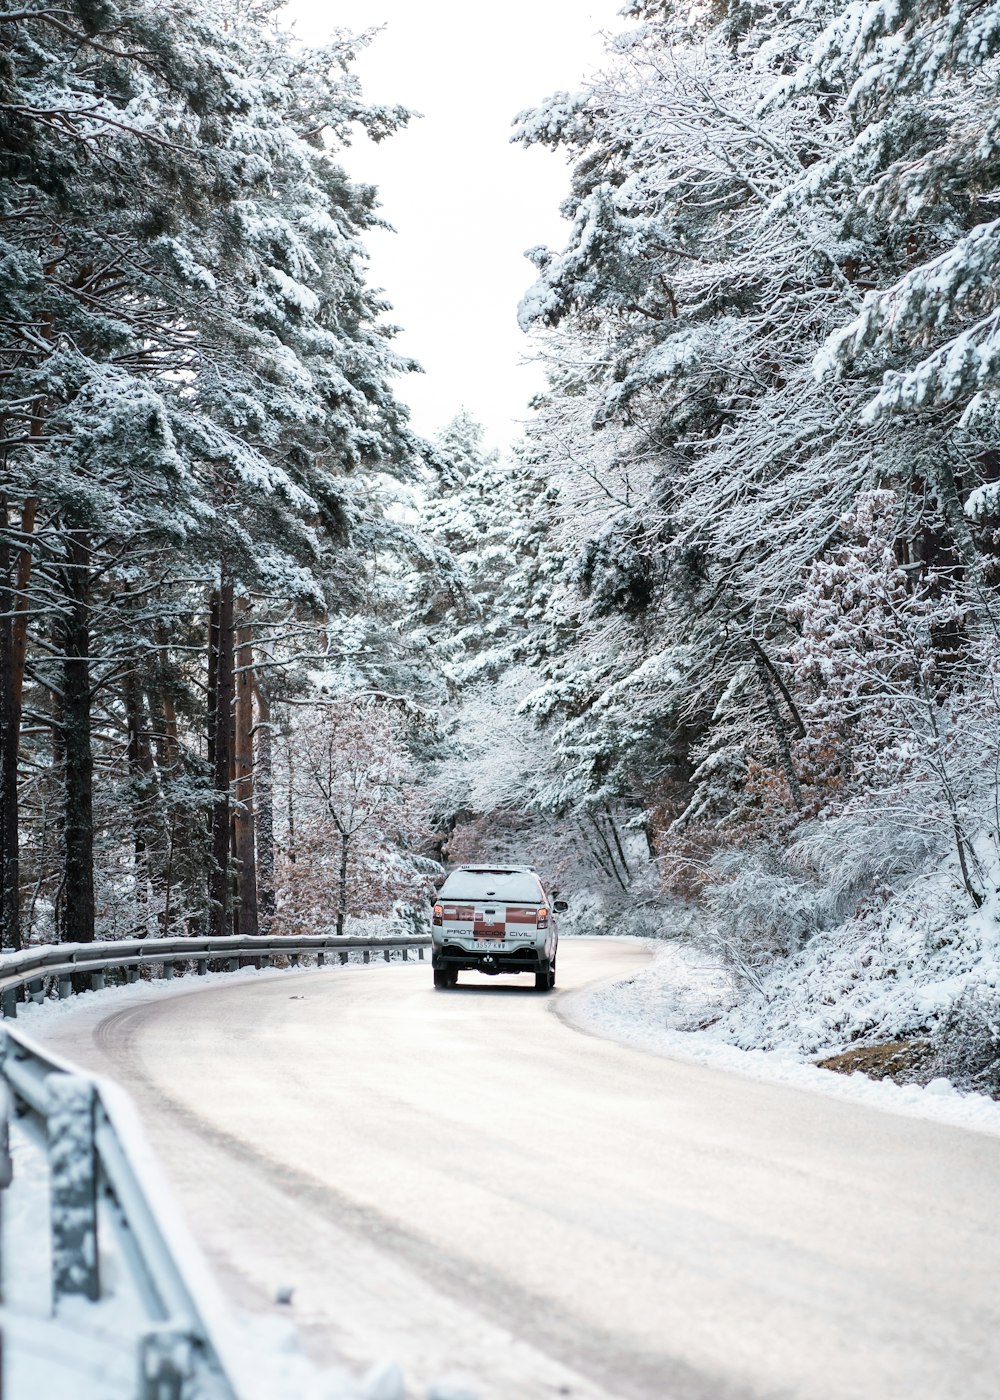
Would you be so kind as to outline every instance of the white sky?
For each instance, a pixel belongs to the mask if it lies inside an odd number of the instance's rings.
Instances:
[[[321,42],[337,24],[356,31],[387,25],[356,65],[367,99],[404,104],[424,116],[378,147],[361,138],[344,159],[352,175],[379,186],[384,214],[397,232],[369,234],[372,283],[386,289],[403,332],[395,344],[421,363],[426,373],[398,381],[399,396],[411,406],[415,429],[430,434],[464,406],[485,424],[489,438],[501,447],[517,436],[531,396],[544,383],[537,367],[523,364],[529,344],[516,325],[516,305],[536,275],[523,250],[540,243],[562,248],[569,228],[557,210],[568,189],[568,169],[561,154],[509,145],[512,116],[558,90],[576,90],[601,64],[601,30],[621,28],[617,13],[624,0],[506,0],[501,5],[462,0],[289,0],[286,13],[303,39]]]

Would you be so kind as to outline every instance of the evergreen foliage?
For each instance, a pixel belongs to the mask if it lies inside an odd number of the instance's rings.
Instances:
[[[384,299],[365,284],[363,232],[379,222],[374,189],[348,180],[335,154],[357,128],[380,140],[408,119],[403,109],[365,104],[350,66],[361,40],[339,30],[324,49],[307,50],[281,29],[274,6],[140,0],[126,8],[76,1],[56,11],[39,0],[0,17],[5,62],[0,97],[0,360],[2,445],[0,581],[2,585],[4,942],[17,946],[24,923],[38,936],[89,939],[97,932],[233,926],[252,932],[257,919],[252,768],[257,717],[297,651],[323,652],[318,625],[365,608],[370,558],[387,532],[375,477],[412,475],[421,452],[389,383],[412,365],[393,352]]]

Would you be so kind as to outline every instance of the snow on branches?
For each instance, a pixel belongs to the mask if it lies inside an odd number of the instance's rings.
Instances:
[[[545,492],[546,547],[565,564],[527,628],[525,655],[533,642],[539,683],[524,708],[545,723],[558,759],[557,801],[613,796],[643,809],[670,886],[727,913],[728,941],[746,972],[754,958],[738,948],[738,926],[757,927],[769,967],[894,880],[901,886],[924,861],[941,860],[971,908],[988,890],[981,848],[996,791],[993,680],[999,441],[997,437],[1000,5],[969,0],[864,0],[683,7],[638,0],[627,8],[640,27],[618,38],[602,73],[580,92],[523,114],[517,140],[555,145],[572,157],[565,248],[530,250],[537,278],[521,304],[550,376],[524,460]],[[785,936],[766,936],[784,900],[790,911]],[[825,902],[814,886],[822,870],[840,893]]]
[[[368,700],[347,698],[293,711],[286,749],[287,823],[280,846],[277,876],[279,929],[343,934],[348,917],[387,915],[397,906],[418,907],[431,890],[417,858],[429,834],[429,817],[418,787],[417,774],[396,722],[386,708]]]

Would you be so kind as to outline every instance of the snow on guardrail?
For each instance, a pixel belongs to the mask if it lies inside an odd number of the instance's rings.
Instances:
[[[303,957],[312,958],[320,968],[334,955],[341,962],[348,962],[352,950],[360,950],[365,961],[381,953],[388,961],[393,951],[401,950],[405,960],[413,949],[421,960],[431,941],[428,935],[375,938],[349,935],[260,937],[234,935],[216,938],[179,938],[122,940],[113,942],[45,945],[0,957],[0,1014],[9,1019],[16,1017],[18,994],[25,992],[38,1002],[45,997],[45,979],[55,979],[60,997],[67,997],[82,986],[84,979],[92,990],[103,989],[108,970],[124,970],[129,981],[138,980],[142,966],[161,966],[163,977],[172,977],[177,967],[195,963],[198,975],[205,975],[210,961],[225,963],[224,970],[233,971],[250,961],[259,966],[269,966],[274,958],[288,958],[292,966],[301,966]]]

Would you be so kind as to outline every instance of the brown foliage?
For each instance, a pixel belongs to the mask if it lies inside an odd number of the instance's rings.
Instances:
[[[296,712],[287,751],[291,819],[280,846],[277,869],[279,931],[342,931],[345,918],[387,914],[399,903],[416,905],[426,900],[430,887],[426,877],[416,872],[413,856],[428,842],[429,820],[396,719],[385,708],[366,701],[338,700]]]

